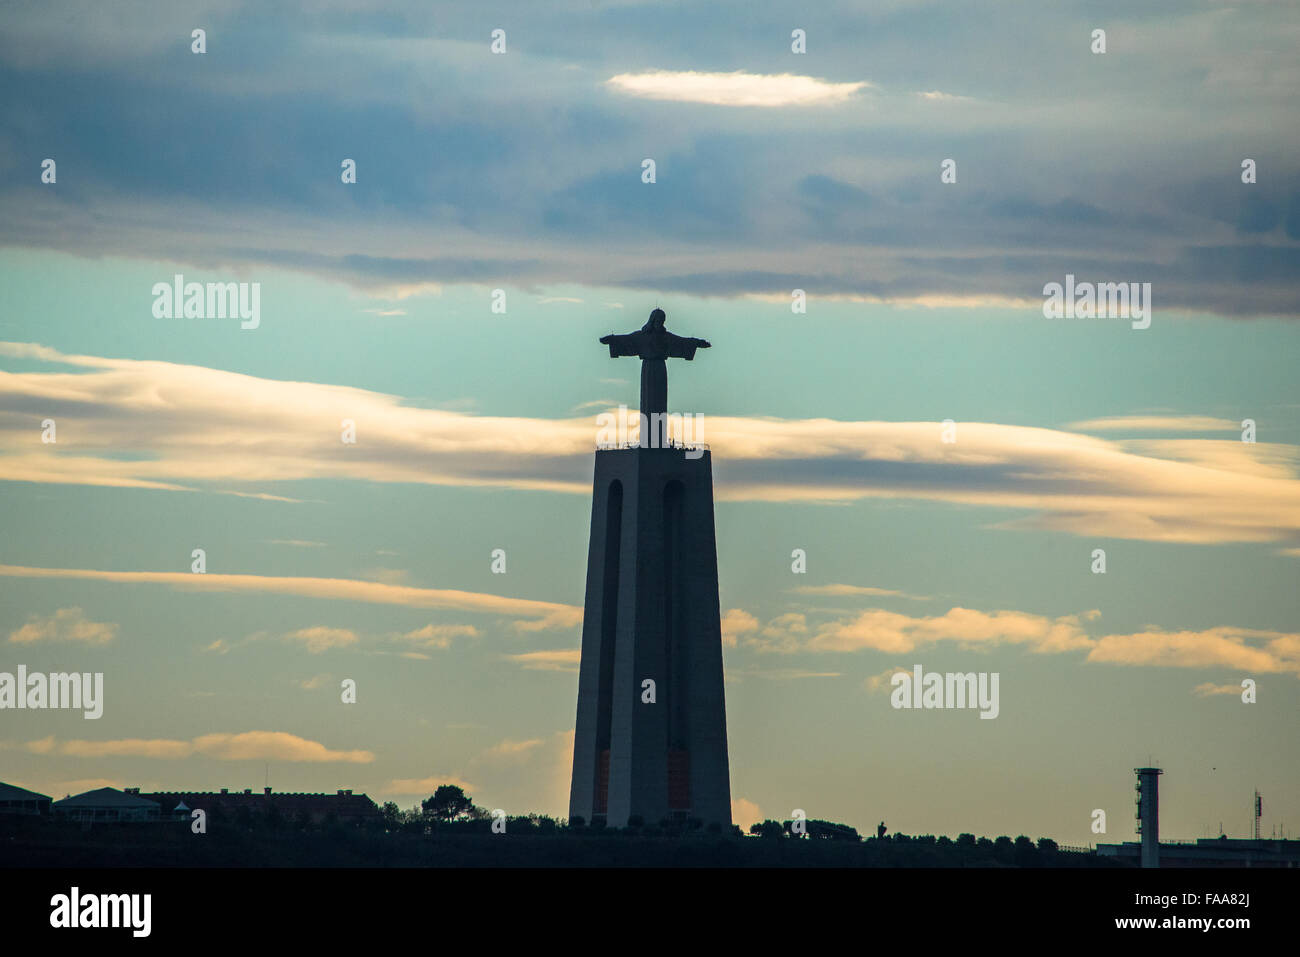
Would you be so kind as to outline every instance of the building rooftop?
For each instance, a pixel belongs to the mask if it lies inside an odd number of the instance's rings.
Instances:
[[[379,813],[376,805],[365,793],[355,793],[350,789],[340,789],[335,792],[274,792],[268,787],[260,791],[223,789],[219,791],[163,790],[150,793],[149,797],[166,806],[175,807],[176,802],[186,803],[190,807],[209,807],[213,806],[263,808],[273,803],[279,811],[311,810],[345,812],[368,815]]]
[[[150,807],[157,808],[159,803],[109,787],[104,787],[79,794],[54,802],[53,807],[63,809],[83,807],[140,808]]]
[[[28,790],[17,786],[0,782],[0,801],[6,802],[11,801],[51,801],[49,796]]]

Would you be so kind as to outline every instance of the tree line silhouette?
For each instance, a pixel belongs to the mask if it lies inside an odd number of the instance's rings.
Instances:
[[[648,823],[634,816],[623,829],[537,814],[504,816],[505,834],[492,834],[493,812],[479,806],[457,785],[443,785],[410,810],[386,801],[375,818],[363,822],[280,814],[273,807],[260,814],[245,808],[209,816],[207,834],[192,834],[188,821],[94,825],[90,830],[75,822],[36,817],[0,819],[0,859],[10,866],[674,866],[1076,867],[1115,866],[1115,860],[1061,850],[1050,838],[996,837],[885,834],[883,822],[874,836],[863,837],[850,825],[815,819],[799,822],[766,820],[752,825],[746,838],[738,826],[725,833],[696,819]]]

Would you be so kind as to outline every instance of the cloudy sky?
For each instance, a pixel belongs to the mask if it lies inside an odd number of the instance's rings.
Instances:
[[[1300,209],[1295,8],[1272,2],[997,4],[596,3],[334,3],[11,3],[0,17],[0,350],[0,669],[103,671],[105,714],[0,711],[0,779],[58,796],[97,785],[185,788],[355,789],[409,806],[446,780],[511,813],[566,810],[596,415],[638,399],[636,362],[610,359],[597,337],[638,328],[658,305],[676,332],[708,338],[715,348],[669,368],[671,408],[699,414],[714,461],[735,818],[810,816],[910,832],[1049,835],[1067,843],[1132,839],[1132,767],[1163,765],[1162,834],[1182,839],[1247,830],[1254,787],[1265,793],[1265,826],[1300,823],[1295,716],[1300,705],[1300,402],[1296,390]],[[1000,716],[890,708],[888,674],[921,663],[927,670],[999,672]],[[1152,320],[1043,318],[1044,288],[1066,278],[1151,284]],[[158,317],[153,288],[183,281],[258,283],[261,320]],[[1089,832],[1093,808],[1111,817],[1105,838]],[[1258,682],[1258,703],[1241,703],[1242,679]]]

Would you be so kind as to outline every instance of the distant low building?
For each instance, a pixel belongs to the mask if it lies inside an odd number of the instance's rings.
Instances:
[[[16,786],[0,782],[0,814],[29,815],[46,815],[50,813],[52,797]]]
[[[1188,867],[1300,867],[1300,840],[1237,839],[1221,838],[1198,839],[1195,843],[1160,843],[1159,848],[1159,865],[1162,869]],[[1123,862],[1139,866],[1142,858],[1142,845],[1138,842],[1125,842],[1121,844],[1098,844],[1096,851],[1098,856],[1115,858]]]
[[[222,789],[218,792],[153,792],[143,796],[162,807],[165,817],[188,818],[192,810],[199,809],[211,815],[235,817],[242,809],[260,817],[273,812],[290,821],[305,816],[314,823],[320,823],[332,817],[342,823],[363,823],[380,818],[380,809],[366,794],[355,794],[349,789],[340,789],[335,794],[274,792],[268,786],[259,794],[248,788],[241,792]]]
[[[145,822],[158,820],[160,807],[157,802],[139,797],[138,791],[123,791],[109,787],[104,787],[56,801],[51,806],[52,812],[56,815],[74,820],[90,822]]]

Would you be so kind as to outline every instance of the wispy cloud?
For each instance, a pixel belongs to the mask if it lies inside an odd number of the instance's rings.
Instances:
[[[180,590],[223,592],[227,591],[290,594],[308,597],[397,605],[415,608],[445,608],[532,619],[523,623],[534,629],[570,627],[581,622],[582,609],[576,606],[472,592],[403,586],[348,579],[164,572],[129,572],[0,565],[0,576],[24,578],[78,579],[125,583],[147,583],[167,585]]]
[[[915,94],[926,100],[940,102],[958,102],[969,101],[973,98],[967,96],[948,93],[937,90],[931,90],[929,91],[919,91]]]
[[[541,737],[522,740],[506,739],[491,747],[476,759],[499,763],[516,763],[526,760],[534,751],[546,742]]]
[[[912,595],[901,591],[868,586],[858,586],[846,584],[830,584],[819,586],[799,586],[791,590],[798,594],[828,596],[860,596],[883,597],[897,597],[912,600],[928,600],[927,596]]]
[[[793,668],[746,668],[742,669],[729,669],[727,673],[729,678],[734,675],[780,681],[797,680],[812,678],[834,678],[841,677],[843,673],[836,671],[821,671]]]
[[[1087,432],[1102,431],[1183,432],[1240,431],[1240,422],[1208,416],[1186,415],[1129,415],[1097,418],[1072,423],[1067,426],[1069,430]]]
[[[61,781],[57,787],[51,789],[52,794],[64,793],[70,795],[83,793],[87,791],[96,790],[105,787],[122,788],[122,783],[117,779],[101,778],[97,777],[74,779]]]
[[[410,631],[400,635],[401,640],[429,648],[444,649],[449,648],[453,639],[461,637],[475,637],[479,636],[479,630],[473,626],[467,625],[441,625],[427,624],[421,628]]]
[[[375,757],[371,752],[363,750],[332,750],[320,743],[285,732],[250,731],[236,734],[216,733],[198,736],[190,740],[162,739],[69,740],[59,741],[53,736],[29,742],[23,747],[31,753],[45,755],[59,755],[84,758],[129,757],[174,760],[197,755],[228,761],[271,760],[312,763],[371,763]]]
[[[380,789],[381,793],[400,796],[409,796],[414,795],[424,797],[432,796],[439,786],[446,785],[459,787],[467,793],[474,790],[473,785],[456,775],[435,775],[423,778],[401,778],[391,780]]]
[[[896,664],[894,667],[870,676],[863,683],[863,687],[870,693],[876,693],[890,690],[893,675],[900,672],[911,673],[911,668]]]
[[[577,673],[579,667],[580,649],[563,649],[561,650],[547,650],[505,655],[507,659],[527,670],[554,671]]]

